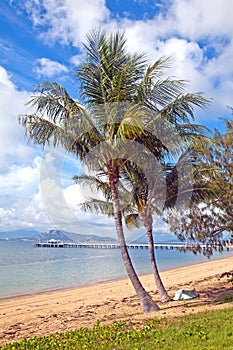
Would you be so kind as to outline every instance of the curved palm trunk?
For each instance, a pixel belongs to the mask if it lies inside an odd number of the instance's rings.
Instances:
[[[117,167],[109,167],[109,183],[111,190],[113,206],[116,229],[120,245],[121,252],[123,261],[128,275],[139,299],[143,312],[147,313],[150,312],[159,310],[159,308],[146,291],[142,285],[135,271],[126,246],[122,224],[122,218],[120,208],[119,198],[118,195],[117,184],[119,180],[119,173]]]
[[[154,249],[154,243],[152,231],[152,227],[153,219],[151,214],[146,214],[145,212],[141,212],[139,215],[146,229],[147,236],[150,255],[150,258],[153,272],[156,286],[158,290],[160,296],[163,303],[165,303],[171,300],[164,286],[159,273],[157,266]]]

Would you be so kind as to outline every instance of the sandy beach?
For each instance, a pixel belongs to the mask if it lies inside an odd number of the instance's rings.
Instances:
[[[164,284],[172,298],[178,289],[195,289],[200,294],[198,298],[186,301],[172,301],[166,304],[161,304],[154,282],[153,275],[144,275],[139,277],[146,289],[158,303],[160,311],[147,314],[143,314],[131,283],[128,279],[107,282],[89,286],[66,290],[57,291],[0,300],[0,344],[7,343],[34,336],[42,336],[74,329],[80,327],[92,327],[98,319],[104,324],[109,324],[117,320],[124,320],[136,325],[146,319],[157,317],[173,317],[204,310],[229,307],[233,307],[232,303],[222,304],[217,301],[221,295],[233,295],[233,285],[225,278],[219,279],[221,274],[227,271],[233,271],[233,257],[222,259],[162,272],[161,274]]]

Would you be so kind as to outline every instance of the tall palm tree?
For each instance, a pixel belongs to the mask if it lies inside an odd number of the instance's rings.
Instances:
[[[164,286],[158,270],[155,256],[153,236],[152,234],[153,218],[148,208],[147,204],[139,199],[139,186],[135,186],[135,182],[131,188],[133,192],[133,200],[132,197],[132,192],[127,190],[126,186],[120,184],[119,194],[120,200],[120,207],[126,224],[129,229],[133,227],[140,227],[142,222],[146,230],[150,255],[151,264],[157,289],[163,303],[165,303],[171,300]],[[114,215],[113,206],[111,199],[110,189],[108,185],[104,180],[97,176],[84,175],[74,176],[75,182],[83,185],[87,185],[93,189],[93,193],[101,191],[105,199],[105,200],[94,198],[89,198],[83,203],[81,205],[84,210],[104,214],[110,217]]]
[[[162,177],[166,183],[166,198],[161,192],[162,188],[154,183],[152,188],[150,188],[148,180],[143,171],[137,166],[128,163],[124,170],[128,179],[132,185],[133,199],[134,208],[127,208],[129,213],[125,215],[126,226],[131,227],[139,226],[141,221],[145,227],[147,236],[150,255],[151,264],[156,286],[157,286],[159,294],[163,303],[165,303],[171,300],[165,288],[160,276],[157,266],[154,247],[153,228],[153,214],[163,217],[167,210],[177,206],[177,198],[179,194],[179,207],[182,206],[187,205],[187,202],[199,201],[206,197],[207,193],[207,189],[206,184],[202,183],[196,179],[195,183],[189,179],[185,179],[185,176],[191,175],[189,173],[184,171],[185,166],[190,167],[190,163],[193,167],[197,166],[195,159],[193,159],[191,150],[188,151],[188,160],[186,159],[187,155],[184,152],[176,164],[160,164],[161,168],[156,171],[153,171],[153,176],[161,178]],[[199,133],[198,143],[207,143],[209,139]],[[183,169],[183,174],[178,177],[177,170],[179,167]],[[191,139],[191,144],[194,140],[194,134]]]
[[[118,32],[108,36],[102,31],[96,31],[87,36],[87,42],[85,46],[87,53],[86,61],[78,67],[75,74],[80,86],[80,103],[78,103],[69,96],[66,90],[56,83],[47,82],[38,86],[35,96],[29,102],[35,109],[35,113],[21,117],[20,121],[25,128],[28,136],[37,144],[45,145],[52,141],[54,146],[62,145],[68,152],[72,152],[93,171],[97,172],[103,168],[109,184],[113,206],[115,223],[124,263],[128,274],[139,298],[144,312],[153,311],[159,309],[141,284],[134,269],[127,250],[123,231],[118,189],[121,169],[128,158],[130,144],[133,152],[133,146],[129,141],[145,146],[155,157],[162,157],[167,151],[166,143],[170,140],[166,129],[169,123],[178,127],[183,123],[189,123],[189,117],[194,118],[193,110],[194,106],[204,107],[208,101],[199,94],[183,94],[185,85],[184,81],[170,78],[164,80],[160,79],[162,71],[169,65],[169,60],[165,58],[160,59],[153,65],[148,65],[143,54],[129,54],[126,49],[126,40],[124,34]],[[155,126],[155,121],[159,121],[161,141]],[[169,147],[177,148],[174,138]]]
[[[125,216],[125,220],[128,227],[137,226],[138,224],[138,219],[142,222],[146,230],[151,264],[156,286],[158,289],[159,294],[163,303],[165,303],[171,300],[165,288],[159,273],[156,261],[154,246],[153,229],[153,218],[152,213],[159,214],[161,217],[162,212],[160,208],[163,206],[164,198],[163,194],[160,193],[161,189],[154,182],[153,186],[153,190],[149,188],[147,180],[145,173],[142,172],[140,168],[127,164],[127,167],[125,169],[128,177],[132,185],[132,189],[133,193],[135,211]],[[154,171],[154,176],[159,177],[160,181],[165,174],[160,168],[156,171],[161,170],[156,175]]]
[[[190,166],[191,161],[193,168],[197,166],[196,158],[190,152],[188,161],[185,159],[187,155],[182,154],[181,159],[175,164],[160,164],[164,167],[152,172],[154,177],[159,179],[164,176],[166,183],[166,198],[160,193],[161,188],[154,183],[153,188],[149,190],[148,182],[145,174],[137,165],[126,162],[124,167],[121,171],[121,179],[118,190],[120,199],[121,208],[126,224],[128,228],[139,227],[143,224],[146,230],[152,268],[157,289],[163,303],[165,303],[171,300],[164,286],[158,270],[154,248],[154,240],[152,232],[153,224],[153,213],[163,217],[165,211],[175,207],[178,195],[182,206],[187,200],[187,195],[191,201],[200,201],[206,198],[207,192],[206,184],[195,178],[195,183],[186,181],[184,177],[186,175],[185,170],[183,176],[178,177],[177,172],[178,167]],[[111,199],[111,192],[108,184],[103,176],[87,175],[85,174],[72,177],[76,183],[80,183],[87,186],[92,189],[93,194],[102,192],[104,199],[94,198],[89,198],[82,204],[82,208],[87,211],[101,213],[110,217],[114,215]],[[207,138],[203,137],[202,142],[208,142]],[[154,168],[155,164],[148,164],[148,166]],[[183,184],[178,183],[183,181]]]

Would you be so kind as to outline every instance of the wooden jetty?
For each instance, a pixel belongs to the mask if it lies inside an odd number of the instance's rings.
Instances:
[[[46,248],[82,248],[103,249],[120,249],[120,244],[96,243],[85,243],[67,242],[52,240],[46,242],[42,242],[34,243],[33,247]],[[194,249],[198,245],[187,243],[157,243],[153,245],[155,249],[171,249],[169,250],[178,249],[176,250]],[[126,245],[128,249],[149,249],[148,244],[138,244],[130,243]],[[219,245],[209,246],[201,243],[198,247],[204,250],[210,248],[218,248]],[[228,241],[221,244],[229,250],[229,248],[233,248],[233,241]]]

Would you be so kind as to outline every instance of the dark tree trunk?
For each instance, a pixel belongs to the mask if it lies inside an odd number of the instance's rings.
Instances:
[[[154,242],[153,238],[152,229],[153,219],[151,214],[146,214],[145,212],[141,212],[139,215],[146,229],[147,236],[150,255],[150,258],[153,272],[156,286],[158,290],[160,296],[163,303],[165,303],[171,300],[164,286],[159,273],[157,266],[154,249]]]
[[[109,183],[111,190],[114,213],[115,224],[120,246],[122,257],[128,276],[132,283],[136,293],[139,299],[143,312],[147,313],[150,312],[159,310],[159,308],[146,291],[142,285],[136,273],[131,260],[127,249],[123,230],[122,221],[122,215],[121,215],[119,199],[118,194],[117,185],[119,181],[119,172],[117,167],[111,167],[109,164],[108,171],[108,177]]]

